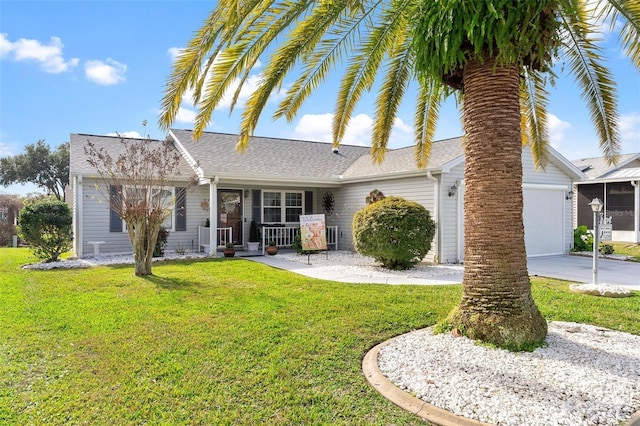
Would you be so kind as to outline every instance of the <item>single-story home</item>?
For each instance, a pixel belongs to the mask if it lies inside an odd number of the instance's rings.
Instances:
[[[605,216],[611,219],[612,231],[611,237],[613,241],[622,241],[640,243],[640,153],[619,155],[617,165],[610,165],[604,157],[587,158],[572,161],[572,163],[586,175],[586,180],[575,182],[575,190],[577,194],[574,207],[574,226],[586,225],[588,229],[593,229],[593,212],[589,204],[596,196],[604,203],[603,210]]]
[[[344,250],[353,249],[351,227],[354,213],[366,205],[366,198],[373,190],[419,202],[429,210],[438,226],[432,249],[425,259],[437,263],[454,263],[463,261],[463,240],[464,158],[461,137],[435,141],[426,169],[416,168],[413,147],[389,150],[381,164],[373,164],[368,147],[344,145],[334,148],[328,143],[260,137],[252,137],[245,153],[236,152],[237,135],[207,132],[196,142],[191,131],[171,129],[167,137],[184,159],[183,168],[197,174],[200,184],[191,189],[179,207],[182,214],[167,221],[169,232],[167,250],[204,250],[212,252],[229,241],[242,248],[247,245],[250,222],[254,220],[262,227],[265,240],[275,239],[280,246],[289,246],[298,228],[300,214],[326,214],[329,245]],[[536,170],[529,149],[523,149],[524,225],[527,255],[536,256],[566,253],[572,248],[573,239],[571,190],[573,182],[583,179],[584,174],[557,152],[550,148],[549,161],[544,170]],[[88,141],[108,150],[120,150],[119,138],[72,133],[70,141],[70,171],[74,220],[74,250],[78,256],[92,255],[98,241],[102,253],[131,253],[127,235],[119,218],[109,210],[108,202],[101,200],[95,186],[102,183],[86,161],[84,149]],[[178,192],[185,183],[177,179],[174,186]]]

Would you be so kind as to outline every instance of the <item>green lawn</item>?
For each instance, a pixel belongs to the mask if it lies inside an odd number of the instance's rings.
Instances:
[[[20,269],[20,265],[33,260],[25,249],[0,249],[0,424],[370,424],[389,425],[424,424],[416,418],[388,402],[366,383],[359,364],[368,348],[395,335],[431,325],[444,317],[460,297],[460,286],[402,286],[342,284],[311,279],[241,259],[175,261],[155,264],[153,278],[134,277],[132,266],[104,267],[80,270],[33,271]],[[544,279],[533,280],[537,304],[549,320],[579,321],[640,334],[640,293],[624,299],[605,299],[568,293],[568,283]]]
[[[632,256],[632,260],[636,262],[640,262],[640,244],[636,244],[627,242],[606,242],[603,244],[609,244],[613,246],[615,254],[623,254],[628,256]]]

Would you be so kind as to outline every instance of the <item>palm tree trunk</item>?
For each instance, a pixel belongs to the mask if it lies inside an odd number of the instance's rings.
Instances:
[[[519,95],[519,75],[517,66],[498,66],[489,57],[483,64],[474,59],[466,65],[463,76],[464,93],[465,167],[464,229],[465,233],[463,292],[461,304],[451,315],[449,321],[452,326],[467,336],[503,347],[518,350],[539,346],[547,334],[547,324],[533,301],[527,267],[523,221],[522,160]]]

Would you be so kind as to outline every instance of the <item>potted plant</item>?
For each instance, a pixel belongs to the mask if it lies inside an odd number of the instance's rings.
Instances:
[[[233,242],[227,242],[225,246],[225,248],[223,252],[224,253],[224,257],[234,257],[235,255],[235,250]]]
[[[248,251],[257,251],[259,247],[260,241],[260,235],[257,223],[253,219],[250,225],[248,245]]]
[[[266,251],[269,255],[273,255],[277,254],[278,250],[278,248],[274,240],[270,240],[266,249]]]

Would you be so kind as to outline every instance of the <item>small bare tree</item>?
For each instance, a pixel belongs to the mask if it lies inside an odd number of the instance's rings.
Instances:
[[[110,153],[103,147],[99,148],[89,140],[84,150],[87,161],[101,176],[104,185],[96,185],[97,190],[126,224],[129,238],[134,252],[135,276],[152,275],[152,258],[161,225],[171,214],[177,198],[186,196],[187,190],[196,183],[195,174],[190,175],[184,185],[186,190],[174,195],[169,185],[170,181],[180,178],[180,156],[171,141],[156,141],[148,139],[126,139],[121,137],[120,141],[123,147],[116,156]]]

